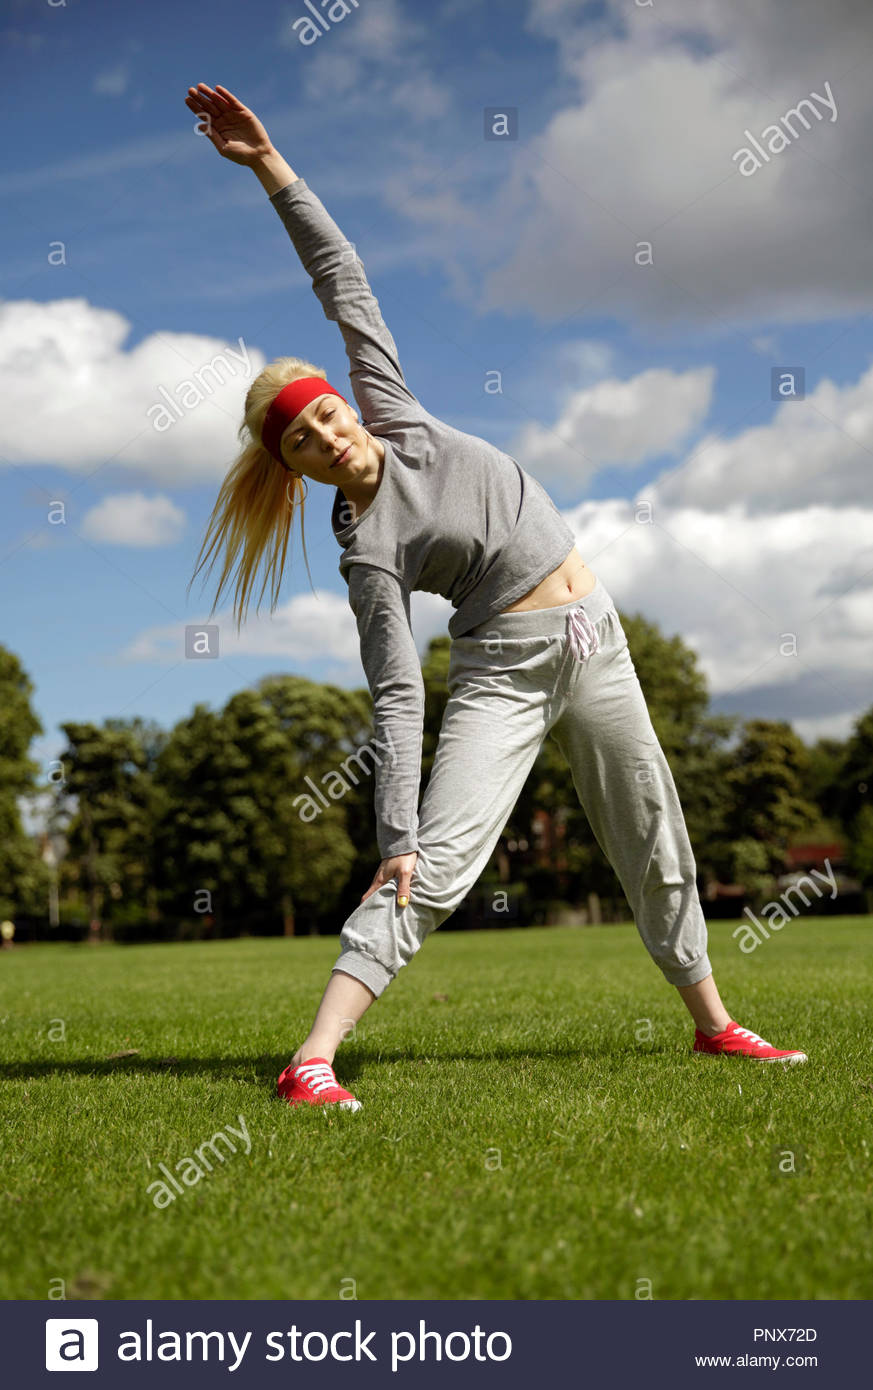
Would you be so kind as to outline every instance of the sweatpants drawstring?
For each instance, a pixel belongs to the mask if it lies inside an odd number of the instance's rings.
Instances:
[[[581,604],[567,615],[567,640],[575,658],[581,662],[598,650],[599,646],[596,632],[594,626]]]

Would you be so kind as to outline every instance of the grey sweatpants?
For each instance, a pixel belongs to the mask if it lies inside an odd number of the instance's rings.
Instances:
[[[348,917],[341,931],[341,952],[334,967],[363,981],[377,997],[467,894],[481,874],[510,816],[546,735],[552,734],[570,767],[575,789],[598,843],[618,876],[645,947],[670,984],[694,984],[710,974],[705,921],[696,886],[696,867],[673,777],[652,724],[615,605],[599,577],[590,594],[563,606],[498,614],[451,643],[448,679],[449,694],[431,774],[419,811],[419,848],[407,907],[398,907],[395,879],[381,886]]]

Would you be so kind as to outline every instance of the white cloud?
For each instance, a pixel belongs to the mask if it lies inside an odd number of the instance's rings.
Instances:
[[[797,734],[803,741],[810,745],[821,739],[834,739],[845,741],[851,736],[857,721],[845,713],[832,716],[826,715],[818,717],[795,717],[789,721]]]
[[[293,52],[298,63],[304,101],[331,102],[345,115],[365,112],[370,120],[375,110],[392,105],[415,120],[425,122],[443,117],[450,107],[450,94],[445,85],[434,80],[427,69],[426,57],[432,36],[429,25],[416,22],[398,0],[368,0],[336,23],[313,42],[301,43],[301,33],[310,38],[314,28],[293,27],[297,19],[307,18],[312,25],[312,13],[302,8],[283,23],[279,41]]]
[[[602,379],[612,368],[615,356],[615,350],[612,344],[601,340],[575,338],[566,340],[558,344],[555,351],[555,362],[551,369],[553,373],[560,373],[564,380],[571,381],[576,385],[586,386]]]
[[[599,19],[579,0],[531,0],[528,26],[538,39],[552,39],[562,79],[556,89],[571,92],[542,129],[532,135],[522,106],[521,136],[508,165],[485,144],[446,166],[423,139],[408,150],[385,194],[397,211],[445,229],[444,271],[455,289],[488,310],[525,310],[547,322],[588,311],[649,325],[700,325],[719,333],[747,323],[759,332],[761,321],[793,323],[862,312],[873,305],[873,288],[868,271],[869,224],[866,132],[873,110],[864,57],[873,36],[873,10],[856,2],[840,8],[838,21],[816,0],[796,0],[787,27],[783,10],[742,0],[736,6],[669,0],[645,7],[614,0]],[[829,80],[839,114],[835,123],[827,111],[754,177],[744,179],[731,157],[747,140],[743,131],[759,132]],[[409,194],[409,185],[421,186],[430,170],[437,188],[425,207]],[[653,243],[653,265],[636,253],[644,242]]]
[[[120,653],[120,660],[127,662],[174,662],[185,653],[185,626],[215,624],[219,626],[219,651],[224,655],[279,657],[291,664],[310,661],[314,653],[340,661],[347,659],[351,640],[357,637],[354,617],[345,598],[322,590],[313,595],[309,590],[279,604],[274,614],[269,614],[269,584],[264,595],[260,612],[255,611],[259,582],[250,605],[248,618],[238,635],[230,606],[210,616],[193,617],[186,622],[150,627],[143,632]]]
[[[76,298],[48,302],[0,301],[0,369],[8,401],[0,419],[0,456],[16,464],[45,464],[78,473],[105,466],[108,476],[134,475],[171,488],[221,479],[238,448],[237,436],[249,383],[266,362],[262,353],[240,341],[232,344],[197,333],[153,332],[131,349],[123,348],[132,326],[122,314]]]
[[[92,86],[92,90],[95,94],[116,96],[123,95],[128,89],[131,75],[129,67],[122,62],[110,69],[105,69],[95,76]]]
[[[158,495],[148,497],[139,491],[105,497],[84,516],[80,529],[85,538],[100,542],[123,546],[149,548],[173,545],[180,539],[185,527],[185,513],[166,496]]]
[[[663,504],[690,506],[721,511],[728,500],[740,497],[751,512],[772,511],[824,503],[837,508],[860,503],[873,505],[873,365],[854,383],[841,387],[826,378],[807,391],[807,399],[782,402],[771,421],[728,438],[712,433],[698,442],[688,459],[661,475],[645,492]]]
[[[450,95],[446,85],[438,83],[423,70],[419,69],[414,75],[391,86],[389,95],[393,104],[406,113],[422,121],[437,120],[445,115],[450,105]]]
[[[230,606],[218,611],[212,618],[200,617],[186,622],[153,627],[144,631],[118,655],[123,662],[176,662],[185,649],[185,626],[218,624],[220,652],[226,656],[278,657],[289,670],[327,661],[331,670],[320,678],[327,680],[347,680],[357,684],[367,684],[361,663],[357,625],[345,594],[309,589],[278,604],[272,616],[269,612],[269,584],[259,613],[254,612],[259,583],[239,636]],[[423,655],[430,637],[444,631],[453,610],[450,603],[438,595],[417,592],[412,596],[411,611],[412,624],[418,650]]]
[[[487,305],[518,305],[551,316],[601,290],[613,313],[621,317],[718,323],[718,319],[801,318],[859,307],[858,289],[867,254],[861,169],[852,184],[797,154],[747,180],[737,173],[730,154],[745,142],[742,130],[766,125],[771,105],[759,95],[735,91],[729,69],[683,52],[642,54],[626,43],[593,48],[584,62],[587,98],[582,105],[559,112],[526,151],[524,184],[519,173],[501,201],[501,216],[515,219],[520,229],[516,251],[485,280]],[[843,128],[826,124],[806,133],[816,160],[842,162]],[[635,261],[639,246],[652,242],[653,265]],[[784,96],[797,100],[805,91],[795,89]]]
[[[804,720],[807,738],[819,719],[847,731],[858,710],[870,704],[870,632],[873,625],[873,506],[807,506],[775,514],[749,515],[741,503],[731,503],[719,514],[689,506],[643,505],[651,489],[643,489],[636,500],[590,501],[564,513],[576,535],[579,552],[625,614],[640,612],[667,635],[678,634],[696,653],[718,707],[775,719]],[[847,535],[852,537],[855,559],[846,567]]]
[[[644,460],[675,450],[702,421],[710,406],[714,373],[713,367],[703,367],[683,372],[660,368],[649,369],[629,380],[607,379],[572,393],[551,428],[534,421],[523,427],[510,452],[545,484],[557,482],[584,486],[598,469],[609,464],[632,468]]]
[[[37,32],[20,30],[13,28],[8,28],[0,31],[0,44],[9,49],[14,47],[31,52],[35,52],[45,44],[45,35]]]

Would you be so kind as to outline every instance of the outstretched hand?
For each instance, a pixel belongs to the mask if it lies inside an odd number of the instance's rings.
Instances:
[[[202,121],[200,128],[222,156],[240,165],[249,166],[266,156],[272,150],[272,143],[266,129],[254,113],[227,89],[218,84],[214,90],[202,82],[190,88],[184,102]]]
[[[361,903],[365,902],[369,896],[384,884],[395,878],[397,879],[397,900],[401,907],[408,904],[410,895],[410,886],[418,855],[417,851],[381,860],[371,885],[361,899]],[[400,902],[405,897],[406,902]]]

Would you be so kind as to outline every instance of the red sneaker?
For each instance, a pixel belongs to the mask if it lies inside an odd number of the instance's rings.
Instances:
[[[807,1061],[807,1054],[799,1050],[781,1050],[774,1047],[752,1031],[742,1028],[735,1021],[730,1021],[725,1030],[711,1037],[696,1028],[693,1051],[699,1053],[741,1055],[763,1061],[784,1061],[790,1063],[799,1063]]]
[[[336,1104],[341,1108],[357,1111],[361,1108],[361,1103],[353,1095],[338,1084],[333,1068],[327,1060],[322,1058],[312,1058],[295,1066],[289,1064],[278,1077],[277,1094],[291,1105],[306,1103],[317,1105]]]

